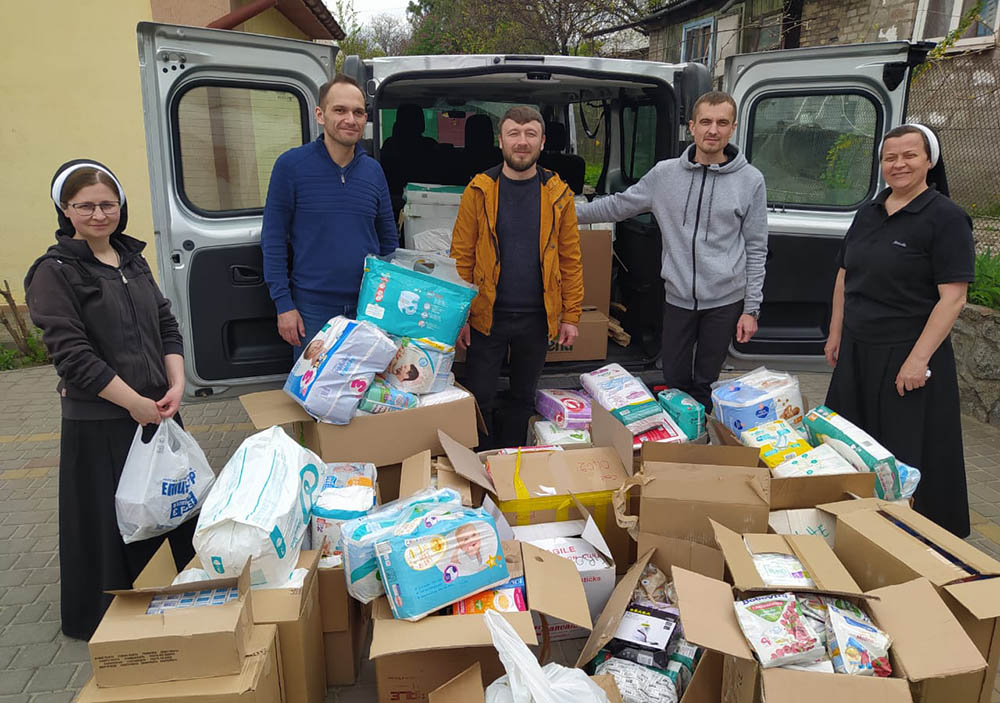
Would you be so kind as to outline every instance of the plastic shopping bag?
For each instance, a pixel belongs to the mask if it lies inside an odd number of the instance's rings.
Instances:
[[[116,514],[119,530],[126,544],[157,536],[176,528],[197,513],[215,480],[215,475],[198,443],[171,418],[161,422],[149,443],[142,442],[143,426],[137,427],[115,495]]]
[[[542,667],[505,618],[494,610],[486,610],[484,617],[500,659],[507,674],[494,682],[485,690],[485,703],[608,703],[607,694],[580,669],[573,669],[554,663]]]

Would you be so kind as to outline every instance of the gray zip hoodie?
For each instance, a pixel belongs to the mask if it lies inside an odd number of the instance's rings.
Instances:
[[[695,146],[691,145],[681,157],[659,162],[639,181],[624,191],[577,207],[579,223],[617,222],[649,211],[656,217],[662,236],[662,269],[666,302],[687,309],[708,309],[744,300],[744,313],[754,313],[760,310],[767,248],[766,188],[763,176],[736,147],[729,145],[724,149],[728,162],[704,166],[693,161]]]

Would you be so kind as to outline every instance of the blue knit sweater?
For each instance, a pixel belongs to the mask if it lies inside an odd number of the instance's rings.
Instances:
[[[398,235],[393,219],[389,190],[381,166],[356,145],[354,160],[342,168],[330,157],[321,135],[317,140],[283,153],[273,167],[264,211],[261,236],[264,276],[279,314],[297,307],[292,298],[307,297],[311,302],[336,306],[357,305],[365,255],[371,254],[387,255],[398,247]]]

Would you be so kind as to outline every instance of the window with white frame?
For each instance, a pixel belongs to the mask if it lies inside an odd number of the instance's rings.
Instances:
[[[959,27],[962,17],[978,5],[980,9],[978,15],[966,29],[956,43],[956,48],[961,48],[969,45],[995,41],[999,0],[919,0],[914,27],[914,39],[940,40]]]
[[[681,61],[702,63],[707,66],[712,66],[714,59],[714,53],[713,38],[715,26],[714,16],[687,23],[683,27],[681,53]]]

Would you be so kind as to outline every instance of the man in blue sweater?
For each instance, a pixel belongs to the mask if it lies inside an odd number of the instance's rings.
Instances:
[[[316,141],[286,151],[274,162],[264,211],[261,237],[264,275],[277,310],[279,335],[299,353],[304,340],[310,340],[330,317],[355,314],[366,254],[388,255],[398,247],[398,235],[393,219],[389,190],[381,166],[356,145],[362,137],[367,118],[363,93],[353,78],[340,74],[321,87],[315,117],[324,132]]]

